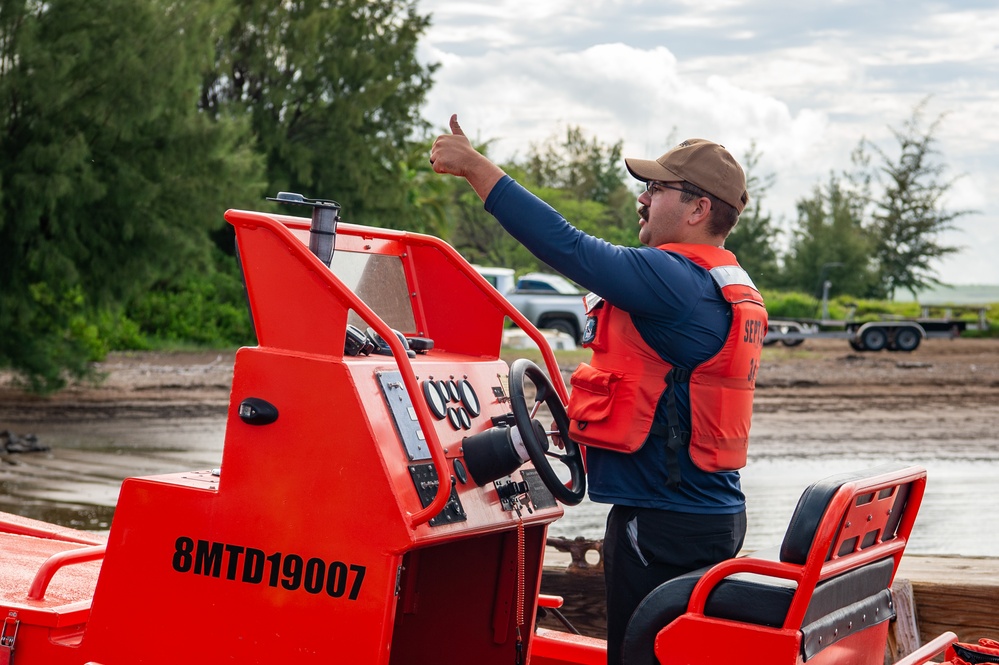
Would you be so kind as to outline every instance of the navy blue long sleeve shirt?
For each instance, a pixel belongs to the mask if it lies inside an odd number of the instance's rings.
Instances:
[[[515,238],[544,263],[629,314],[643,340],[666,361],[677,367],[691,369],[715,355],[724,344],[731,323],[731,308],[722,297],[708,271],[682,256],[655,248],[617,246],[577,230],[556,211],[507,176],[500,180],[487,197],[485,208]],[[686,450],[680,455],[682,484],[676,491],[668,489],[664,439],[653,436],[638,452],[627,454],[590,447],[587,451],[589,497],[597,502],[672,510],[690,513],[741,513],[745,504],[738,472],[707,473],[694,466]],[[677,391],[678,409],[682,427],[690,431],[690,408],[688,387],[680,385]],[[664,412],[656,415],[665,422]]]

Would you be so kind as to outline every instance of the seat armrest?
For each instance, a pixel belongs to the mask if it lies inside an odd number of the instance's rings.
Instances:
[[[912,653],[893,664],[895,665],[921,665],[928,662],[933,657],[944,651],[948,646],[957,641],[957,637],[955,633],[948,631],[935,638]]]

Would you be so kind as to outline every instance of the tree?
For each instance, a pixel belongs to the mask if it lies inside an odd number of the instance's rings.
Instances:
[[[770,213],[763,210],[763,202],[776,177],[773,173],[762,176],[757,175],[760,154],[754,141],[743,160],[747,179],[747,189],[750,195],[750,203],[740,216],[738,223],[726,240],[725,247],[736,255],[741,265],[745,268],[759,288],[774,288],[780,281],[780,267],[778,262],[779,230],[775,227]]]
[[[615,244],[636,246],[637,234],[636,194],[630,189],[622,158],[623,142],[604,144],[596,138],[588,140],[581,127],[568,127],[563,139],[553,135],[540,145],[532,145],[525,161],[515,165],[524,171],[524,185],[558,210],[574,225],[586,232]]]
[[[784,287],[822,297],[824,280],[829,279],[831,283],[830,294],[868,295],[875,279],[871,264],[871,238],[863,226],[861,216],[863,201],[837,175],[831,174],[825,187],[816,186],[811,197],[800,199],[797,204],[798,216],[785,262],[782,282]]]
[[[923,117],[927,99],[916,106],[911,117],[898,129],[890,129],[899,146],[899,156],[895,159],[869,141],[861,141],[860,152],[866,146],[880,158],[880,164],[874,172],[874,180],[882,184],[884,192],[881,198],[874,200],[870,227],[874,240],[873,253],[877,263],[880,295],[892,298],[898,289],[906,289],[915,295],[917,289],[940,283],[931,264],[935,260],[958,251],[957,247],[942,244],[938,236],[944,231],[955,227],[953,221],[971,211],[947,211],[941,202],[955,181],[941,179],[946,169],[944,165],[935,161],[935,133],[944,116],[939,116],[924,130]]]
[[[0,333],[0,363],[22,372],[35,390],[52,390],[64,384],[66,375],[85,376],[89,360],[101,357],[103,349],[91,315],[97,308],[118,306],[159,280],[209,262],[207,235],[226,207],[259,197],[259,167],[253,156],[245,122],[221,115],[214,121],[196,110],[198,86],[209,59],[202,44],[211,43],[211,19],[219,4],[182,0],[110,0],[100,3],[78,0],[41,3],[28,0],[0,0]]]
[[[436,67],[419,65],[415,56],[418,41],[430,19],[417,13],[415,0],[295,0],[277,3],[258,0],[234,0],[234,12],[216,44],[215,62],[202,87],[200,107],[215,116],[230,113],[250,117],[259,148],[266,158],[267,188],[272,194],[282,190],[296,191],[309,196],[335,199],[342,204],[345,221],[409,228],[411,208],[407,206],[413,172],[407,167],[412,141],[422,139],[428,127],[418,114]]]

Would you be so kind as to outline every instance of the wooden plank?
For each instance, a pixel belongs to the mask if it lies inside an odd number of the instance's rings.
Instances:
[[[912,585],[908,579],[896,579],[892,586],[893,601],[896,613],[896,617],[890,626],[886,656],[886,663],[892,663],[915,652],[922,644],[919,631]]]
[[[605,586],[602,571],[571,572],[565,567],[545,567],[542,574],[541,592],[554,595],[562,596],[564,600],[563,606],[559,610],[576,630],[583,635],[606,639],[606,613]],[[567,630],[553,615],[539,619],[539,626],[559,630]]]
[[[960,641],[974,643],[983,637],[995,639],[999,636],[999,605],[995,602],[999,594],[999,558],[946,556],[942,557],[905,555],[902,560],[897,577],[911,580],[921,638],[924,643],[949,630],[955,631]]]

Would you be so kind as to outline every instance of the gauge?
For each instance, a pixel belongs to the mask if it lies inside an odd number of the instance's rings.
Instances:
[[[460,459],[454,459],[453,463],[453,467],[456,475],[459,481],[463,484],[467,484],[467,473],[464,465]]]
[[[453,379],[447,382],[448,390],[452,401],[456,402],[460,402],[460,395],[459,390],[458,383]]]
[[[447,418],[449,422],[453,429],[457,430],[461,429],[462,425],[461,419],[459,415],[458,410],[454,408],[447,408]]]
[[[477,395],[468,380],[462,380],[458,385],[460,400],[471,416],[472,417],[477,417],[481,411]]]
[[[423,392],[428,405],[435,418],[444,419],[447,413],[446,400],[441,394],[439,386],[435,381],[429,380],[423,381]]]
[[[437,381],[437,385],[441,395],[445,402],[450,402],[451,400],[450,391],[448,386],[448,382],[444,380]]]
[[[459,419],[462,428],[467,429],[471,429],[471,421],[470,417],[468,413],[464,407],[460,407],[456,409]]]

